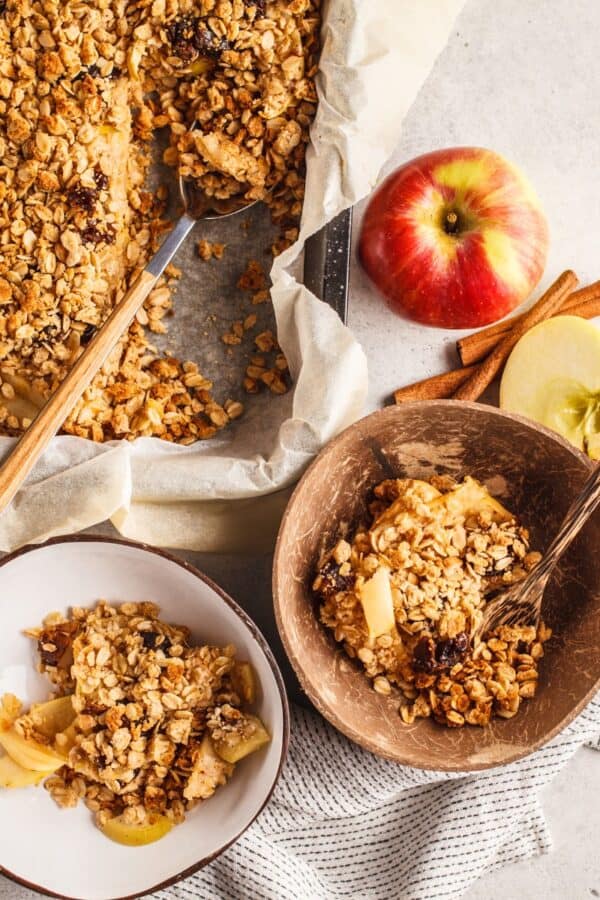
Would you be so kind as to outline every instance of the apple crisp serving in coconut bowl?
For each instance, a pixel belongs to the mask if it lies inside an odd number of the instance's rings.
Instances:
[[[535,695],[538,677],[537,662],[543,655],[543,645],[552,633],[546,626],[501,627],[480,639],[472,637],[481,621],[483,609],[491,594],[523,579],[542,556],[529,548],[529,532],[480,483],[468,477],[458,484],[449,476],[434,476],[428,481],[408,479],[385,480],[375,487],[369,509],[370,519],[347,540],[342,538],[320,563],[313,588],[318,597],[320,618],[349,656],[360,661],[376,692],[388,696],[395,686],[402,697],[399,711],[403,723],[412,724],[417,717],[431,717],[445,726],[487,725],[493,716],[511,718],[518,712],[521,702]]]

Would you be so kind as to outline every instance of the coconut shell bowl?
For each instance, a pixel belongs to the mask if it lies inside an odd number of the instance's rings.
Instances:
[[[320,553],[333,547],[345,527],[351,530],[365,517],[368,493],[379,481],[394,477],[429,478],[435,474],[449,474],[459,479],[469,474],[483,483],[530,531],[532,547],[544,551],[590,471],[591,461],[557,435],[522,418],[488,406],[457,401],[423,401],[387,408],[360,420],[331,442],[310,466],[294,492],[281,525],[274,565],[274,593],[276,617],[283,643],[305,693],[320,713],[351,740],[380,756],[414,767],[444,771],[476,771],[520,759],[547,742],[570,722],[600,688],[600,512],[595,513],[565,555],[546,589],[542,619],[554,630],[540,665],[538,691],[511,719],[494,718],[487,727],[446,728],[427,718],[406,726],[398,715],[399,697],[376,694],[358,662],[351,660],[318,620],[316,602],[311,587]]]

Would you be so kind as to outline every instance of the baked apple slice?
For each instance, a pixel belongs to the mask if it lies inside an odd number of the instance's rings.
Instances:
[[[9,730],[21,713],[22,707],[22,703],[15,695],[6,693],[0,699],[0,731],[5,730]]]
[[[257,691],[257,681],[253,666],[248,661],[236,661],[231,672],[231,682],[235,691],[245,703],[251,704],[255,702]]]
[[[222,756],[216,752],[216,748],[210,734],[206,733],[194,754],[193,767],[183,792],[184,798],[189,801],[208,799],[215,791],[219,785],[224,785],[233,772],[233,766],[228,764]]]
[[[64,759],[50,748],[36,742],[25,739],[13,729],[5,730],[0,730],[0,744],[13,761],[23,768],[46,774],[56,771],[64,765]]]
[[[439,505],[446,507],[450,512],[467,517],[476,515],[485,511],[489,511],[494,521],[499,522],[510,521],[515,517],[495,498],[491,495],[485,487],[473,478],[467,476],[464,481],[452,490],[433,500],[430,505],[432,509]]]
[[[158,841],[171,831],[173,824],[167,817],[158,814],[149,816],[149,822],[142,824],[133,824],[125,822],[121,815],[108,820],[101,830],[104,835],[114,842],[128,846],[143,846]]]
[[[369,642],[373,643],[380,635],[387,634],[395,628],[395,617],[389,570],[383,566],[378,568],[372,577],[358,586],[357,591],[363,610],[368,630]]]
[[[232,733],[222,740],[213,740],[214,749],[219,756],[228,763],[235,764],[245,757],[255,752],[270,742],[271,738],[261,720],[253,715],[247,715],[247,720],[249,726],[244,734]]]
[[[0,788],[11,789],[25,787],[38,784],[46,777],[51,774],[54,770],[43,772],[26,769],[18,764],[7,754],[0,757]]]
[[[73,707],[71,695],[32,705],[29,714],[37,731],[47,737],[53,739],[58,733],[66,731],[73,722],[77,715]]]

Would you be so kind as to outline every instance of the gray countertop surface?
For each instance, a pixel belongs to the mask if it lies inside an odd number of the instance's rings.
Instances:
[[[552,244],[545,282],[551,281],[564,268],[575,268],[583,283],[600,278],[600,57],[596,48],[600,31],[600,2],[590,0],[468,0],[448,44],[405,121],[402,137],[392,162],[397,163],[441,146],[478,145],[496,149],[521,166],[536,186],[550,221]],[[543,799],[555,846],[551,854],[483,876],[466,895],[469,900],[582,900],[600,896],[600,858],[597,851],[600,832],[600,754],[583,748],[544,792]],[[349,323],[368,354],[370,370],[369,409],[379,407],[395,388],[448,367],[457,334],[419,327],[395,317],[373,292],[361,272],[353,262]],[[187,553],[186,557],[208,573],[248,609],[273,643],[284,668],[289,672],[274,631],[271,609],[269,558],[209,556]],[[23,900],[37,895],[0,878],[0,900]],[[357,234],[363,204],[354,215]],[[388,114],[394,115],[392,91]]]

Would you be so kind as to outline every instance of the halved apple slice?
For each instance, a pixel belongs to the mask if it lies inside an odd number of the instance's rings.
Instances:
[[[101,829],[104,835],[113,841],[128,846],[143,846],[157,841],[164,837],[173,828],[173,824],[166,816],[158,815],[151,815],[148,823],[142,824],[131,824],[124,822],[122,816],[111,818]]]
[[[4,755],[0,757],[0,788],[13,789],[39,784],[44,778],[51,774],[54,770],[43,772],[26,769],[19,765],[8,755]]]
[[[558,432],[580,449],[597,456],[600,431],[600,329],[592,323],[575,316],[558,316],[538,324],[524,335],[513,350],[504,370],[500,391],[500,404],[502,408],[524,415]]]
[[[445,506],[450,512],[467,517],[488,510],[496,522],[510,521],[514,517],[507,511],[497,499],[492,496],[484,486],[471,477],[466,477],[464,481],[452,490],[435,499],[429,504],[432,509],[439,505]]]
[[[38,772],[49,773],[55,771],[64,765],[64,760],[51,749],[34,741],[28,741],[14,730],[0,730],[0,744],[11,758],[21,767]]]
[[[364,613],[369,635],[369,642],[374,642],[376,638],[393,630],[395,626],[395,616],[391,589],[389,568],[383,567],[378,568],[372,577],[358,586],[357,591]]]
[[[228,763],[234,764],[269,743],[271,739],[264,725],[258,717],[250,715],[247,717],[253,727],[250,733],[244,736],[233,733],[222,740],[213,740],[214,749],[219,756]]]
[[[58,733],[63,732],[71,725],[77,715],[73,707],[71,695],[31,706],[29,714],[36,729],[39,733],[49,738],[54,738]]]

